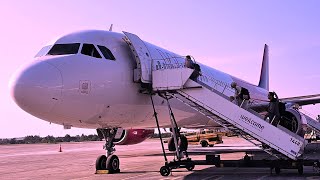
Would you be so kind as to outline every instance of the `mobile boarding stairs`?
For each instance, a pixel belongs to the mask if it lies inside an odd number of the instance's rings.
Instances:
[[[187,68],[178,68],[176,69],[165,69],[153,70],[152,75],[152,83],[153,91],[162,92],[167,92],[182,102],[206,116],[225,128],[227,128],[236,134],[239,135],[262,149],[269,154],[274,156],[280,159],[281,158],[296,160],[303,154],[305,146],[307,144],[304,138],[286,129],[276,127],[266,121],[256,112],[242,108],[232,102],[228,98],[223,95],[203,87],[194,81],[190,79],[190,77],[194,70]]]

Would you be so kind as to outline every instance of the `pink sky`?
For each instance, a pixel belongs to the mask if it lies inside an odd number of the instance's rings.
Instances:
[[[263,49],[263,45],[267,43],[270,47],[270,89],[278,92],[280,97],[287,97],[320,93],[320,26],[319,22],[320,14],[320,2],[315,0],[305,1],[272,1],[268,0],[256,1],[191,1],[175,1],[163,0],[158,2],[145,0],[136,2],[128,1],[93,1],[65,0],[47,1],[40,0],[18,1],[13,0],[1,2],[0,11],[0,21],[2,25],[0,29],[1,38],[0,49],[3,64],[0,77],[2,93],[0,93],[1,105],[0,111],[2,115],[0,137],[18,137],[28,135],[41,135],[39,136],[90,133],[96,131],[80,129],[63,130],[61,126],[53,125],[32,116],[23,111],[12,101],[8,88],[8,83],[15,70],[25,63],[30,63],[37,52],[48,42],[58,36],[78,30],[89,29],[108,29],[112,22],[116,32],[126,31],[137,34],[144,40],[183,55],[190,54],[198,61],[257,85],[259,76]],[[303,108],[314,114],[320,114],[320,106],[316,105]]]

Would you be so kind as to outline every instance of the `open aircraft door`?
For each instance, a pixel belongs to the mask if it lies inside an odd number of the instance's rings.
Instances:
[[[126,36],[124,39],[131,49],[136,60],[137,66],[134,73],[135,75],[134,81],[136,82],[140,80],[140,78],[142,83],[151,83],[152,79],[151,72],[152,74],[152,59],[148,50],[145,44],[137,35],[126,32],[122,31]]]

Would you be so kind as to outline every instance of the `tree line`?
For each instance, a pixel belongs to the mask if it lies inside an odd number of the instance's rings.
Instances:
[[[99,138],[98,135],[86,135],[82,134],[82,135],[71,136],[68,134],[67,134],[63,137],[57,137],[51,136],[49,135],[45,137],[41,137],[37,135],[32,136],[32,135],[27,136],[22,138],[10,138],[0,139],[0,145],[9,144],[30,144],[47,143],[51,143],[70,142],[74,142],[93,141],[99,141],[103,140]],[[166,138],[171,137],[171,133],[165,132],[166,133],[162,133],[162,138]],[[151,137],[152,138],[159,138],[159,134],[158,133],[154,133]]]
[[[51,143],[70,142],[74,142],[93,141],[100,141],[101,139],[96,135],[86,135],[82,134],[82,135],[71,136],[68,134],[67,134],[63,137],[57,137],[51,136],[49,135],[45,137],[41,137],[37,135],[33,136],[32,135],[21,138],[10,138],[0,139],[0,145],[7,144],[30,144],[47,143]]]

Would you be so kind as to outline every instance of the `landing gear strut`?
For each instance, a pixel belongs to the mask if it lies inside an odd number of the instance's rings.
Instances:
[[[120,162],[118,157],[112,153],[116,152],[115,151],[114,145],[113,141],[117,131],[117,128],[112,128],[114,129],[97,129],[97,132],[99,136],[104,138],[106,143],[105,144],[103,148],[106,150],[106,155],[102,155],[97,158],[96,163],[96,170],[108,170],[108,173],[116,173],[120,172],[119,165],[120,167]]]
[[[159,132],[160,138],[163,154],[165,161],[165,165],[160,168],[160,174],[163,176],[168,176],[171,172],[172,169],[185,168],[189,171],[193,170],[195,166],[194,162],[188,157],[187,150],[188,144],[187,139],[183,136],[180,135],[179,129],[176,122],[170,105],[166,94],[160,96],[166,99],[169,111],[171,123],[172,136],[174,136],[169,140],[168,145],[168,149],[171,151],[176,151],[174,160],[169,162],[168,162],[164,148],[163,142],[161,137],[161,133],[157,116],[157,113],[154,106],[152,95],[150,95],[156,121],[157,127]],[[185,153],[187,159],[182,159]]]

